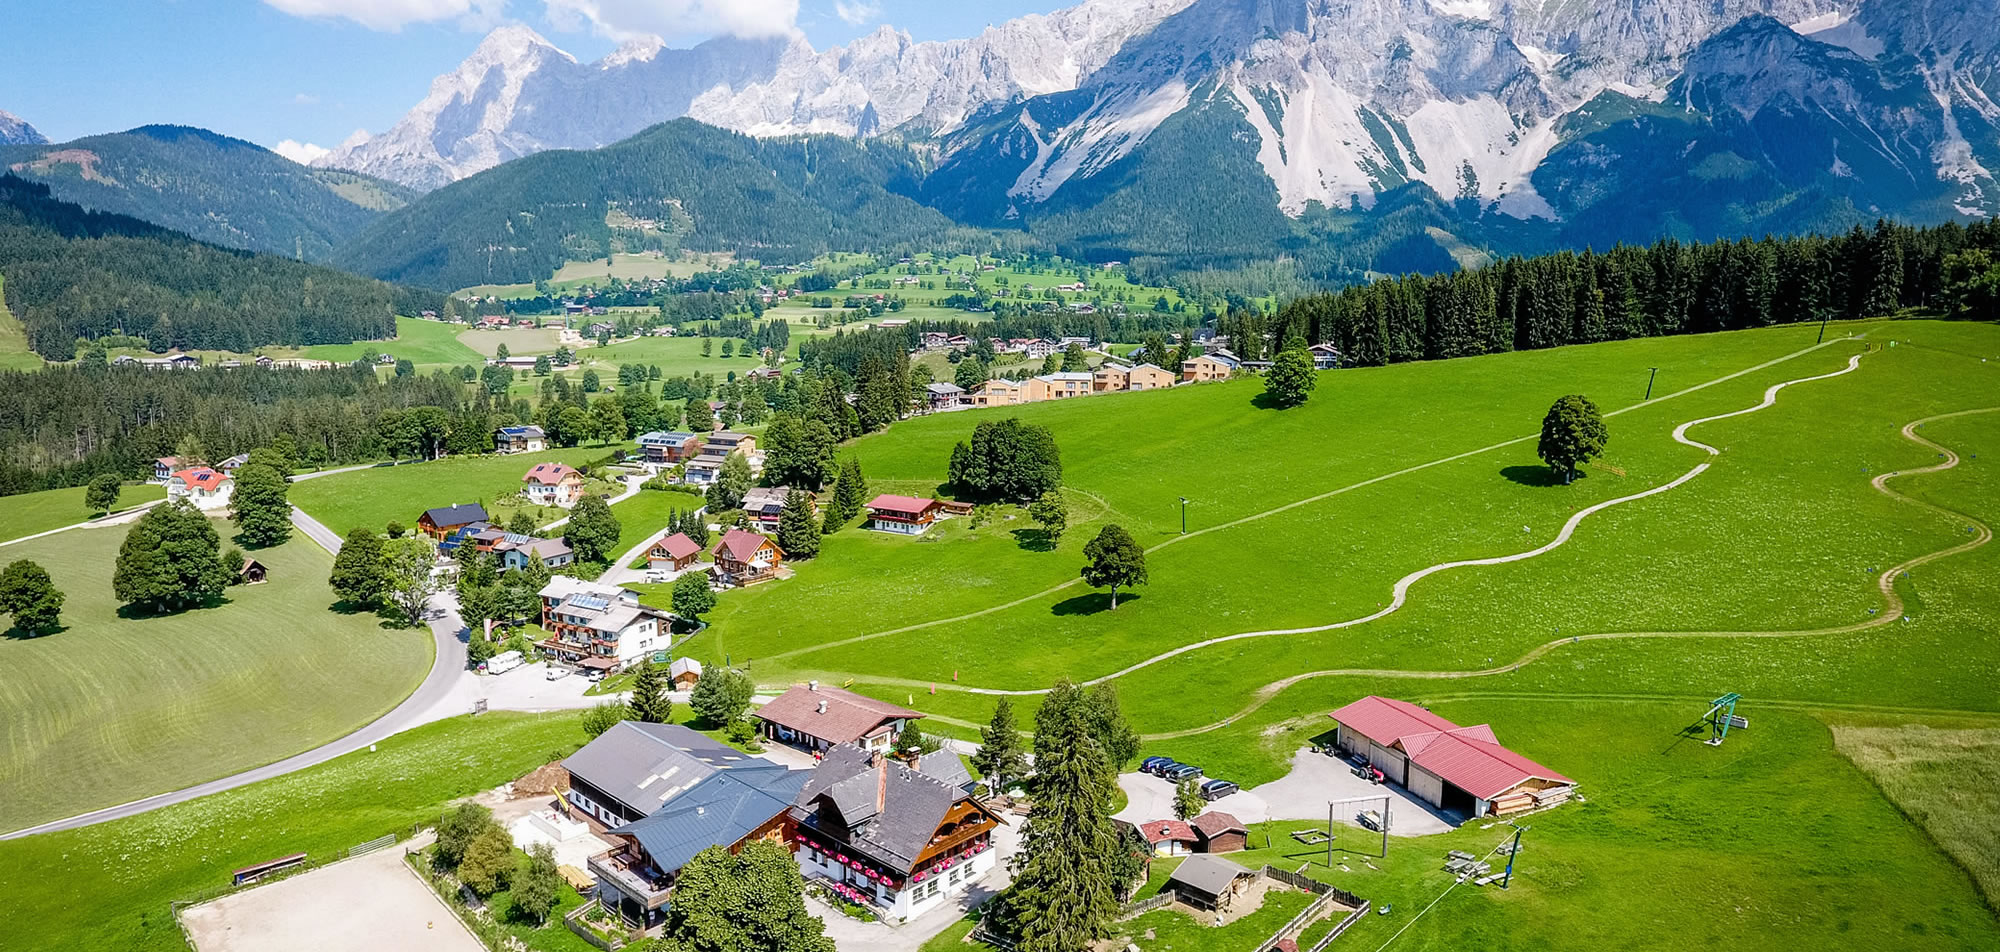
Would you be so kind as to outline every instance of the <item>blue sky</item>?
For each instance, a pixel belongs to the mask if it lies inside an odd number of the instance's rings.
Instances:
[[[503,22],[524,22],[581,60],[595,60],[632,35],[660,35],[672,46],[687,46],[718,33],[768,33],[797,28],[819,49],[844,42],[886,23],[905,30],[920,40],[966,36],[1011,17],[1061,8],[1072,0],[482,0],[28,0],[10,4],[6,19],[11,40],[0,60],[0,109],[23,117],[55,142],[157,122],[197,125],[274,147],[286,139],[332,147],[358,128],[381,132],[423,97],[432,78],[452,68],[474,48],[488,29]]]

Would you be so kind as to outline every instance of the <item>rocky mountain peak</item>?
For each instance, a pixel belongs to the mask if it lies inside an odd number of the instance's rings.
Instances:
[[[0,111],[0,145],[37,145],[46,144],[50,141],[26,121],[8,112]]]

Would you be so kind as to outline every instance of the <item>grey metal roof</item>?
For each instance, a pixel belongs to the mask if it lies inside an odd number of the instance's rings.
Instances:
[[[636,442],[641,445],[680,445],[696,438],[696,434],[687,432],[675,431],[667,432],[653,431],[639,436]]]
[[[622,721],[563,761],[564,769],[637,812],[649,815],[693,786],[722,770],[771,764],[767,761],[738,751],[683,726]]]
[[[973,783],[973,778],[958,754],[948,749],[942,749],[934,752],[923,754],[918,760],[918,770],[925,774],[954,787],[967,788]]]
[[[1251,871],[1240,865],[1214,854],[1200,853],[1189,857],[1169,876],[1169,883],[1180,883],[1211,896],[1222,895],[1238,877],[1254,875]]]
[[[808,777],[808,771],[793,771],[765,761],[763,766],[745,766],[715,774],[695,784],[659,811],[609,832],[635,836],[654,865],[670,875],[709,846],[729,847],[783,813]]]
[[[475,503],[433,508],[425,511],[423,515],[429,518],[434,526],[453,526],[488,521],[489,517],[482,505]]]

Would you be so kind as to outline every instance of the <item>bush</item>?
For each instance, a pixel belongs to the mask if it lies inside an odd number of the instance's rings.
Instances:
[[[626,705],[615,700],[603,702],[582,712],[581,721],[585,733],[593,739],[601,735],[620,722],[626,719],[628,711]]]

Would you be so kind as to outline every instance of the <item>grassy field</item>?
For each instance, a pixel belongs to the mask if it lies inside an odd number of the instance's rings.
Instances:
[[[429,633],[384,629],[373,615],[345,615],[326,610],[335,600],[325,583],[332,558],[303,536],[256,555],[271,570],[267,583],[229,588],[225,604],[162,617],[126,618],[110,595],[110,572],[126,528],[80,529],[7,547],[6,558],[30,558],[44,566],[67,596],[62,617],[66,629],[46,637],[0,639],[0,783],[0,828],[10,830],[204,781],[285,757],[356,729],[408,696],[431,666]]]
[[[298,851],[326,860],[338,851],[388,833],[407,834],[414,823],[433,821],[451,800],[494,787],[572,751],[585,740],[574,713],[527,715],[498,712],[434,723],[384,740],[374,752],[359,752],[301,772],[131,818],[77,830],[0,843],[0,884],[19,905],[0,934],[0,950],[15,952],[61,948],[184,951],[184,939],[168,913],[168,902],[228,884],[233,869]]]
[[[485,354],[465,345],[460,339],[464,329],[459,325],[407,317],[397,317],[397,337],[389,341],[368,341],[349,344],[314,345],[301,349],[300,356],[342,362],[351,362],[362,356],[364,350],[371,348],[420,365],[454,366],[481,363]]]
[[[472,329],[459,331],[456,338],[459,343],[483,358],[497,356],[498,348],[503,344],[508,347],[510,355],[535,355],[555,352],[559,345],[558,331],[551,328],[534,328],[510,327],[498,330]]]
[[[85,486],[0,497],[0,541],[15,539],[79,523],[98,515],[84,506]],[[126,508],[165,497],[165,487],[157,484],[146,483],[124,485],[114,509]],[[12,561],[1,557],[0,561]]]
[[[1863,771],[1916,824],[1971,873],[1990,907],[2000,912],[2000,810],[1996,810],[1996,791],[2000,791],[2000,726],[1941,729],[1921,724],[1872,725],[1834,724],[1833,735],[1836,747]]]
[[[38,370],[43,364],[41,357],[31,351],[23,324],[7,309],[4,291],[4,277],[0,277],[0,369],[19,370]]]
[[[382,526],[393,519],[414,530],[418,519],[427,508],[469,503],[493,504],[519,492],[522,477],[536,462],[553,461],[576,466],[611,455],[618,445],[580,447],[525,454],[443,458],[435,461],[391,467],[377,467],[295,483],[290,494],[291,502],[341,535],[357,526]]]

